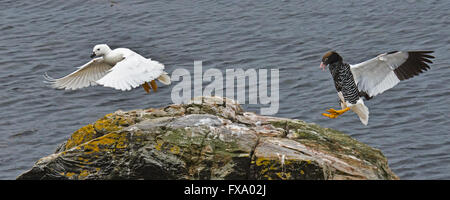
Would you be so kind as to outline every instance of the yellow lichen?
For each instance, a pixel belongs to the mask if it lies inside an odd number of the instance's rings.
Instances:
[[[83,178],[89,175],[90,174],[88,170],[82,170],[79,175],[79,177],[83,177]]]
[[[89,175],[91,173],[87,170],[86,169],[82,170],[80,173],[70,172],[60,172],[59,174],[67,177],[73,179],[82,179]]]
[[[287,180],[291,178],[291,174],[290,172],[284,173],[286,172],[277,172],[276,174],[278,177],[279,178],[283,180]]]
[[[126,147],[128,142],[126,137],[126,133],[120,133],[114,132],[105,135],[101,137],[97,138],[86,143],[81,145],[85,152],[87,154],[95,153],[103,151],[113,151],[117,149],[127,148]]]
[[[125,139],[124,141],[122,137],[117,143],[116,146],[116,148],[122,149],[127,147],[128,145],[127,141]]]
[[[94,126],[95,130],[101,131],[106,133],[116,131],[122,129],[113,122],[115,121],[107,118],[103,118],[95,122]]]
[[[95,131],[94,128],[92,124],[90,124],[88,125],[83,127],[78,130],[72,134],[71,138],[66,142],[65,149],[69,149],[75,146],[77,146],[88,141],[93,139],[95,135]]]
[[[170,151],[174,154],[176,154],[180,153],[180,148],[178,146],[174,146],[170,148]]]
[[[90,162],[88,158],[79,157],[75,158],[83,164],[92,164],[92,162]]]
[[[113,114],[113,113],[108,113],[110,114],[107,114],[103,117],[108,118],[114,115]]]
[[[256,161],[256,165],[259,166],[266,165],[270,164],[270,160],[262,157],[258,157]]]
[[[96,121],[93,125],[90,124],[81,128],[72,134],[71,138],[66,142],[65,148],[66,150],[82,144],[94,139],[94,138],[99,136],[96,131],[101,131],[102,134],[105,134],[120,130],[124,126],[131,124],[132,120],[123,116],[112,113],[106,115],[102,118]],[[121,148],[125,148],[127,144],[120,144]]]
[[[163,142],[159,140],[158,140],[155,145],[155,149],[159,151],[161,151],[161,148],[164,143],[165,142]]]
[[[279,168],[280,164],[276,161],[278,160],[271,160],[267,158],[262,157],[258,157],[256,160],[256,166],[262,167],[261,168],[259,172],[262,176],[268,179],[271,178],[269,174],[273,174],[274,172],[279,170]],[[285,173],[283,172],[278,172],[281,173]],[[276,174],[279,176],[277,173],[274,174]]]
[[[269,171],[269,168],[263,168],[260,170],[260,174],[263,174],[261,175],[265,174],[267,174],[265,173]]]
[[[94,123],[94,129],[98,131],[103,133],[107,133],[115,131],[122,129],[123,126],[126,126],[134,123],[134,122],[133,118],[128,117],[113,113],[111,113],[106,115],[102,118],[98,120]]]
[[[70,178],[76,174],[77,173],[72,172],[68,172],[64,174],[66,176]]]

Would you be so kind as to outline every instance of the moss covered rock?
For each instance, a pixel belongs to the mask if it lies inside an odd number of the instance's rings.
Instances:
[[[297,120],[256,115],[249,112],[244,112],[240,106],[230,99],[215,97],[195,97],[191,103],[180,105],[172,105],[158,109],[135,110],[127,112],[118,111],[107,115],[95,122],[79,129],[64,143],[59,146],[55,153],[38,160],[30,170],[20,175],[17,179],[266,179],[270,180],[279,179],[317,179],[321,180],[334,179],[399,179],[389,168],[386,159],[379,150],[370,147],[338,131]]]

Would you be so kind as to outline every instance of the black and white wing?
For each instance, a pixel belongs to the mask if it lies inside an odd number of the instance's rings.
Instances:
[[[407,52],[397,51],[385,53],[364,62],[355,65],[351,65],[351,70],[359,90],[368,94],[369,98],[381,93],[397,85],[400,81],[408,79],[431,68],[426,63],[432,63],[431,59],[435,57],[430,54],[434,51],[411,51]]]
[[[47,73],[44,74],[44,78],[46,79],[46,83],[50,84],[51,87],[58,89],[74,90],[90,86],[97,85],[96,81],[100,79],[108,73],[112,66],[104,62],[102,58],[97,58],[92,60],[84,65],[80,67],[75,71],[68,75],[58,79],[55,79],[47,75]]]

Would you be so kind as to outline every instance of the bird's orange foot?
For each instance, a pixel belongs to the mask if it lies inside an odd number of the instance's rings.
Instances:
[[[322,113],[322,115],[330,118],[336,118],[349,110],[351,109],[348,107],[346,108],[341,110],[337,110],[333,109],[332,108],[327,110],[327,112],[331,113],[330,114],[326,113]]]
[[[333,109],[332,108],[327,110],[327,112],[328,112],[335,115],[340,115],[348,111],[349,110],[351,109],[348,107],[346,108],[341,110],[337,110]]]
[[[337,118],[339,115],[330,114],[326,113],[322,113],[322,115],[332,119],[335,118]]]

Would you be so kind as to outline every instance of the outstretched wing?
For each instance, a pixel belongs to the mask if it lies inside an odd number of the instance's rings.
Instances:
[[[164,65],[156,61],[150,60],[152,59],[147,59],[133,52],[133,53],[126,55],[124,59],[116,64],[110,71],[109,73],[99,80],[98,79],[97,83],[106,87],[109,87],[123,91],[130,90],[137,87],[146,82],[156,79],[163,74]]]
[[[47,75],[47,73],[43,74],[46,81],[43,81],[47,83],[52,87],[58,89],[64,89],[68,90],[72,89],[73,90],[95,85],[97,85],[95,81],[100,79],[113,67],[105,62],[103,62],[103,58],[96,58],[82,66],[77,70],[66,76],[58,79],[55,79]]]
[[[431,59],[435,57],[430,54],[434,51],[411,51],[407,52],[395,51],[393,52],[385,53],[364,62],[355,65],[351,65],[351,70],[358,88],[361,92],[365,93],[370,97],[377,95],[397,85],[400,81],[408,79],[431,68],[426,63],[432,63]]]

